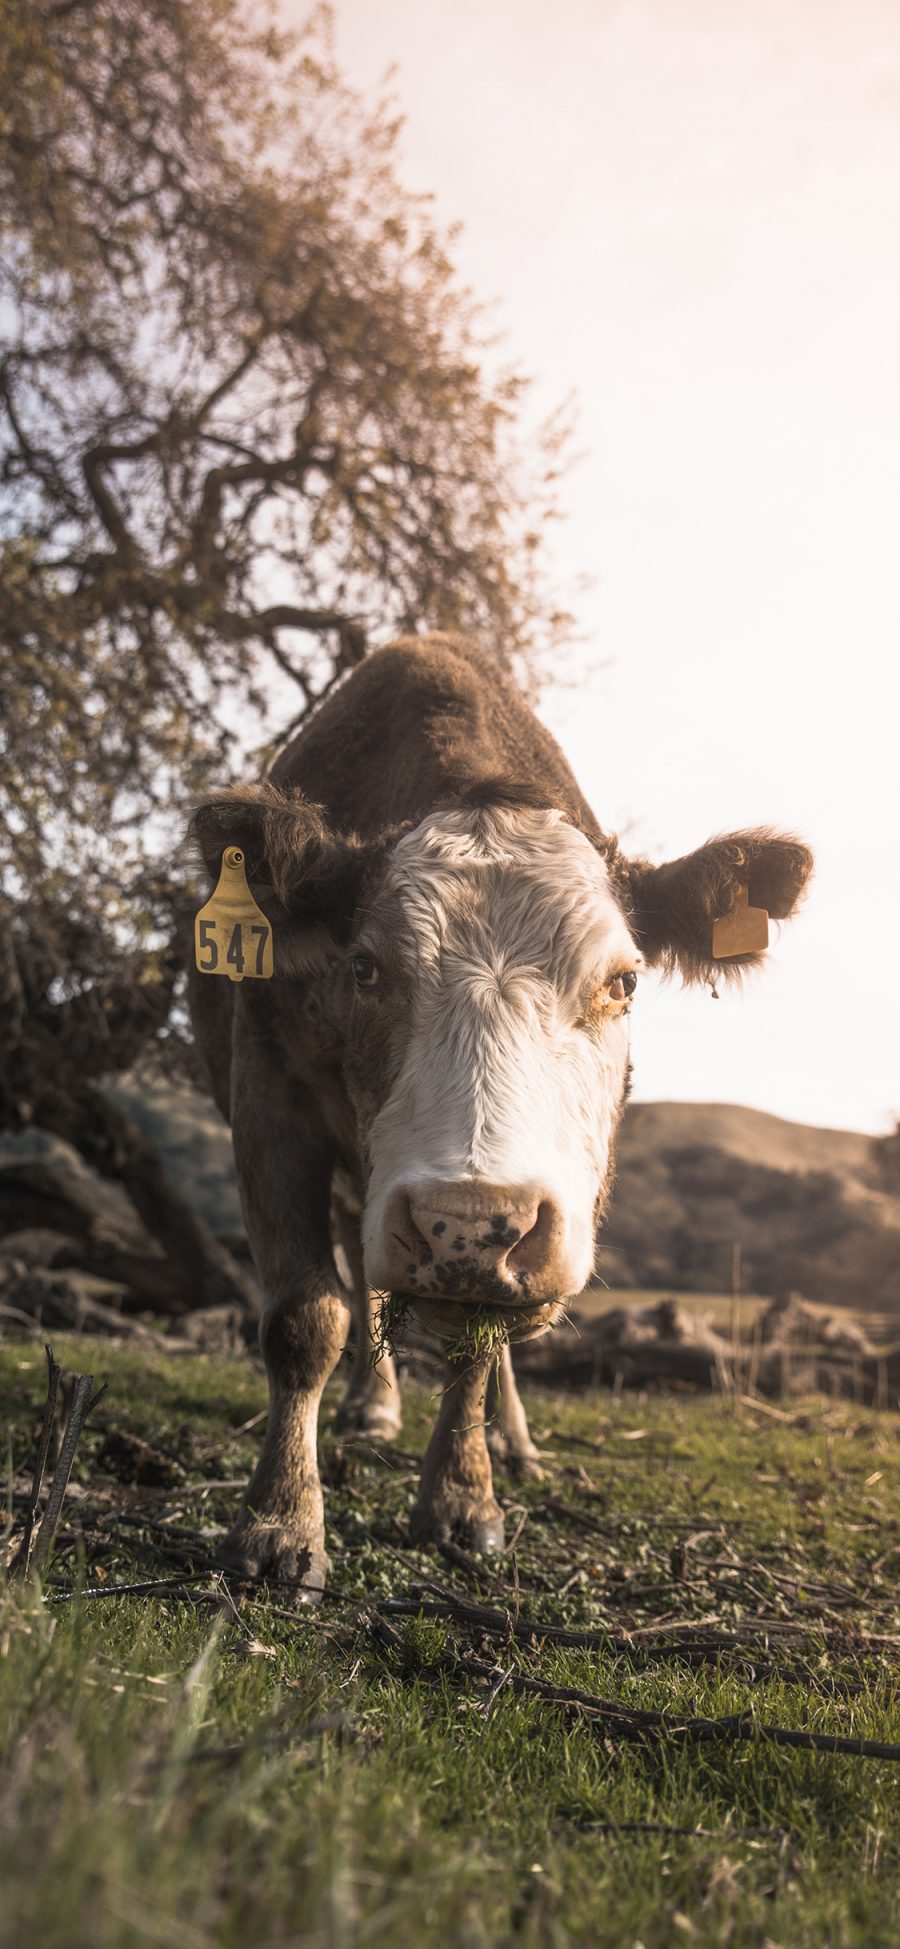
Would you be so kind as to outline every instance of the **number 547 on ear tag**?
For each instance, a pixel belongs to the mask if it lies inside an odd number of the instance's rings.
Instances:
[[[211,897],[195,917],[195,962],[199,972],[222,975],[239,982],[246,978],[271,979],[274,973],[272,927],[251,894],[246,877],[244,853],[239,847],[227,847],[223,854],[219,880]]]

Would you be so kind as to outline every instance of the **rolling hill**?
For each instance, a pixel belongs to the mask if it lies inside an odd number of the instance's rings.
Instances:
[[[900,1201],[889,1189],[888,1153],[881,1142],[856,1133],[805,1126],[734,1105],[675,1103],[629,1105],[621,1134],[618,1184],[601,1238],[600,1274],[609,1285],[711,1291],[729,1286],[733,1244],[741,1242],[745,1288],[776,1296],[795,1290],[825,1302],[894,1307],[900,1298]]]
[[[900,1305],[900,1199],[890,1191],[887,1144],[860,1134],[796,1124],[765,1113],[728,1104],[638,1103],[628,1106],[620,1136],[618,1182],[600,1241],[600,1279],[610,1286],[718,1292],[730,1284],[732,1244],[741,1241],[745,1289],[778,1296],[795,1289],[816,1300],[892,1310]],[[227,1130],[213,1107],[198,1095],[166,1087],[118,1089],[117,1097],[159,1143],[172,1172],[220,1237],[237,1237],[243,1229]]]

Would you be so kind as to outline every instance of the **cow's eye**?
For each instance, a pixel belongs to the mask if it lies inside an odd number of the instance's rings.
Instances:
[[[370,990],[376,986],[379,980],[379,970],[372,957],[365,953],[357,953],[352,956],[350,965],[357,988],[365,990]]]
[[[594,1027],[607,1019],[613,1019],[620,1010],[619,1006],[627,1001],[633,993],[637,984],[637,973],[633,970],[625,970],[612,975],[594,991],[585,1011],[585,1020]]]

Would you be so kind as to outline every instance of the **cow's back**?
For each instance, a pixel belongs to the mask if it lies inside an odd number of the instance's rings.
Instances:
[[[373,653],[333,692],[279,756],[270,772],[274,784],[298,787],[324,810],[336,829],[370,838],[391,825],[422,819],[433,808],[495,780],[507,780],[562,811],[599,846],[603,838],[560,749],[508,676],[458,638],[433,636],[403,640]]]

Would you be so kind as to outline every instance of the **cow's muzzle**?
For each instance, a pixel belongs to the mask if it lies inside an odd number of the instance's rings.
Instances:
[[[522,1314],[567,1297],[574,1289],[566,1254],[562,1213],[553,1197],[537,1188],[501,1186],[476,1181],[425,1181],[398,1188],[387,1201],[373,1254],[372,1284],[407,1295],[412,1301],[461,1301]]]

